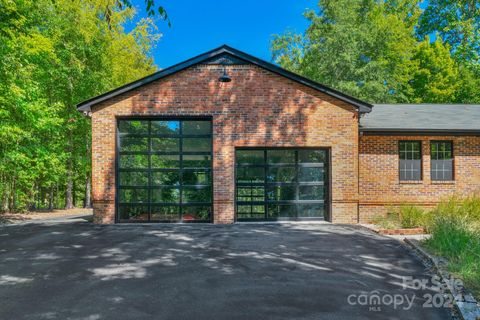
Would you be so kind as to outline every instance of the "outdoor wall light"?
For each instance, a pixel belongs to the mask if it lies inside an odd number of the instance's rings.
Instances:
[[[231,82],[231,78],[229,76],[226,71],[226,69],[224,66],[223,75],[217,80],[220,82]]]

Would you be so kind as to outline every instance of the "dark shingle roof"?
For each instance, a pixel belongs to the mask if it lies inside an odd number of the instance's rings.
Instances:
[[[276,65],[250,55],[246,53],[228,46],[224,45],[220,47],[207,52],[170,67],[159,71],[151,75],[120,87],[106,93],[97,96],[78,104],[77,109],[81,111],[91,111],[91,107],[106,100],[144,85],[154,81],[168,76],[192,66],[219,58],[226,55],[235,59],[258,66],[269,71],[280,75],[329,95],[354,106],[362,113],[371,111],[372,106],[371,104],[306,78],[282,68]]]
[[[440,133],[444,132],[459,133],[480,133],[480,105],[450,104],[376,104],[370,113],[364,114],[360,120],[360,130],[363,132],[436,132]]]

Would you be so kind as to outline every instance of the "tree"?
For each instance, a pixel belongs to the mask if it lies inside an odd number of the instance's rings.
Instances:
[[[480,81],[480,1],[474,0],[430,0],[419,20],[417,32],[421,40],[431,34],[436,34],[445,44],[449,46],[451,53],[457,65],[459,76],[457,87],[456,100],[451,102],[471,103],[480,102],[478,91]]]
[[[163,6],[158,6],[155,11],[155,0],[144,0],[148,16],[153,16],[157,13],[158,13],[160,17],[164,20],[168,21],[169,26],[170,24],[169,18],[167,12]],[[131,1],[129,0],[116,0],[115,5],[119,6],[121,8],[123,6],[131,8],[133,7]]]
[[[410,81],[408,83],[409,90],[405,95],[409,96],[409,101],[415,103],[429,102],[430,103],[446,103],[456,101],[456,97],[460,83],[458,66],[450,54],[450,49],[448,44],[443,44],[440,39],[432,43],[428,37],[416,46],[412,59],[413,64]]]
[[[302,35],[287,32],[283,35],[274,36],[271,47],[274,60],[283,67],[372,103],[389,103],[393,102],[412,103],[474,103],[479,102],[480,66],[478,59],[479,49],[479,3],[475,1],[467,1],[433,0],[428,2],[426,10],[422,11],[417,0],[394,0],[390,1],[372,0],[320,0],[318,12],[308,11],[304,14],[311,24]],[[428,35],[433,32],[438,32],[436,41],[432,42]]]
[[[0,192],[1,211],[25,210],[34,207],[73,205],[79,185],[85,184],[88,190],[90,167],[87,142],[90,138],[90,120],[76,111],[75,104],[90,97],[151,73],[156,69],[148,52],[159,38],[152,19],[144,19],[128,34],[122,25],[134,17],[135,12],[133,8],[116,7],[111,13],[108,22],[104,14],[105,0],[84,0],[79,3],[66,0],[28,0],[22,1],[0,0]],[[82,190],[81,197],[86,198]]]
[[[288,69],[352,95],[373,102],[385,102],[404,101],[404,97],[399,96],[401,84],[408,75],[404,74],[412,54],[410,48],[415,46],[416,41],[414,27],[420,13],[417,0],[382,1],[370,0],[320,0],[318,12],[309,11],[304,14],[311,24],[303,35],[289,33],[275,36],[272,42],[273,57],[279,64]]]
[[[422,38],[430,34],[437,33],[441,37],[443,41],[449,45],[453,53],[463,60],[473,61],[478,63],[480,44],[480,1],[474,0],[429,0],[428,4],[421,16],[419,22],[418,33]]]

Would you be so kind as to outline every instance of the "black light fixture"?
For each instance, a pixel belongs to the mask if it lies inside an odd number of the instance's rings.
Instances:
[[[226,67],[224,65],[223,75],[217,80],[220,82],[225,82],[223,83],[231,82],[232,79],[229,76],[226,71]]]

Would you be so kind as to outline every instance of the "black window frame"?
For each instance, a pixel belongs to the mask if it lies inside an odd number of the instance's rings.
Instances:
[[[423,181],[423,145],[421,140],[402,140],[398,141],[398,176],[400,182],[411,181]],[[402,168],[402,160],[410,160],[408,159],[401,159],[401,149],[402,143],[418,143],[419,145],[419,153],[420,159],[412,159],[420,161],[420,172],[419,170],[420,175],[419,179],[402,179],[401,166]]]
[[[214,221],[213,190],[213,120],[211,116],[116,116],[115,162],[115,222],[118,223],[180,223],[210,223]],[[125,151],[120,151],[120,143],[121,135],[119,129],[119,125],[121,121],[148,121],[148,133],[138,133],[122,134],[122,136],[131,137],[148,137],[148,151],[137,152]],[[148,172],[148,186],[121,186],[119,178],[121,172]],[[148,198],[147,202],[135,203],[120,203],[119,194],[121,189],[148,189]],[[120,168],[120,156],[126,154],[143,154],[148,155],[148,168]],[[120,206],[143,206],[148,207],[148,220],[132,220],[120,218]],[[180,201],[172,203],[163,202],[152,202],[152,190],[158,190],[163,188],[175,188],[179,189],[180,195]],[[184,203],[182,197],[182,191],[187,188],[210,189],[210,202],[188,202]],[[204,171],[210,173],[210,180],[208,185],[183,185],[182,180],[185,171]],[[183,151],[182,142],[184,138],[210,138],[210,150],[205,152],[193,151]],[[210,134],[182,134],[183,121],[210,121]],[[179,138],[179,151],[152,151],[152,138]],[[179,155],[179,165],[175,168],[152,168],[152,164],[151,155]],[[157,172],[174,172],[178,172],[180,181],[178,186],[168,185],[154,185],[152,179],[152,173]],[[179,130],[178,134],[170,134],[152,133],[152,121],[179,121]],[[177,207],[179,219],[172,219],[166,220],[156,219],[152,220],[152,210],[157,207]],[[208,219],[198,220],[185,220],[183,216],[183,209],[188,207],[196,208],[201,207],[209,207],[209,215]],[[182,164],[184,155],[189,155],[210,156],[209,167],[189,167],[185,168]]]
[[[431,181],[440,182],[444,182],[455,181],[455,161],[454,144],[452,140],[431,140],[430,143],[430,177]],[[451,157],[451,179],[434,179],[433,174],[433,168],[432,164],[433,160],[440,160],[438,159],[433,159],[432,156],[432,145],[435,143],[449,143],[451,148],[450,147]]]
[[[235,150],[235,176],[234,180],[235,188],[235,221],[247,222],[252,221],[271,221],[294,220],[321,220],[330,221],[331,217],[331,147],[237,147]],[[264,168],[264,181],[251,183],[237,183],[237,175],[239,167]],[[268,168],[286,168],[289,167],[295,167],[295,182],[267,182]],[[299,176],[298,167],[323,167],[325,176],[322,182],[302,182],[298,180]],[[269,186],[295,186],[295,200],[268,200],[268,194]],[[264,191],[263,196],[264,201],[238,201],[238,188],[244,186],[256,186],[263,187]],[[325,161],[322,166],[310,163],[301,164],[299,159],[298,152],[305,150],[318,150],[326,152]],[[282,163],[268,164],[267,152],[273,150],[286,150],[295,151],[295,163]],[[240,165],[237,161],[237,155],[238,151],[246,151],[250,150],[263,151],[263,164],[246,164]],[[307,186],[320,186],[324,186],[324,200],[300,200],[299,188]],[[264,218],[239,218],[238,213],[238,207],[243,205],[260,206],[264,206]],[[323,204],[324,208],[324,217],[299,217],[298,212],[300,206],[309,204]],[[295,217],[269,217],[269,205],[276,205],[291,205],[295,206]]]

